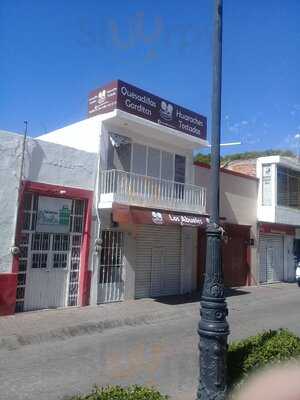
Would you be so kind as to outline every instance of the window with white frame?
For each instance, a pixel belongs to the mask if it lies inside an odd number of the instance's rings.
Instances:
[[[156,178],[173,181],[180,183],[185,183],[186,169],[186,157],[176,154],[148,146],[137,143],[132,144],[131,172]]]
[[[282,206],[296,208],[300,209],[300,171],[294,170],[293,169],[278,165],[277,168],[277,205]]]

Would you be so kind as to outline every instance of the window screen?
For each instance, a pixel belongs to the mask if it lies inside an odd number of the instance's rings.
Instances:
[[[174,181],[174,158],[172,153],[167,152],[163,151],[162,154],[162,158],[161,177],[162,179]]]
[[[149,147],[148,150],[147,172],[147,176],[149,176],[159,178],[160,176],[160,150]]]
[[[184,156],[178,155],[176,153],[175,158],[175,182],[184,183],[185,183],[185,166],[186,160]]]
[[[132,146],[133,155],[132,156],[132,172],[137,174],[146,175],[146,146],[135,143]]]

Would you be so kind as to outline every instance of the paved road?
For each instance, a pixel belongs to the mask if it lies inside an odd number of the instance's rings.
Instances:
[[[0,351],[0,400],[58,400],[75,393],[88,392],[95,383],[100,385],[137,383],[157,386],[163,392],[171,395],[172,399],[191,400],[195,398],[197,375],[197,345],[198,339],[196,331],[198,316],[198,303],[192,303],[173,305],[180,310],[180,318],[170,314],[170,319],[141,326],[118,328],[98,334],[86,335],[62,341],[25,346],[13,351],[4,350]],[[230,312],[231,340],[248,336],[263,329],[287,327],[300,335],[300,289],[294,284],[280,284],[264,287],[233,291],[228,299]]]

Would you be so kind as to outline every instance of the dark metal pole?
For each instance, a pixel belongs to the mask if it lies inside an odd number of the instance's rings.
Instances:
[[[213,83],[212,106],[212,145],[211,149],[212,197],[212,206],[210,222],[207,228],[207,249],[205,277],[201,300],[201,308],[200,313],[201,317],[198,328],[200,339],[199,347],[200,355],[199,359],[200,369],[199,383],[197,395],[197,400],[221,400],[225,399],[227,387],[226,382],[226,367],[227,337],[229,333],[229,326],[226,319],[227,313],[227,307],[224,292],[224,285],[221,260],[221,230],[219,224],[219,212],[220,138],[221,116],[221,92],[222,70],[222,0],[215,0],[215,13],[213,47]]]

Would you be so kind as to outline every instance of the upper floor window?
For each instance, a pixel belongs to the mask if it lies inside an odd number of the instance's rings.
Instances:
[[[125,171],[130,172],[131,156],[131,147],[132,147],[131,143],[127,137],[121,135],[110,133],[108,142],[107,155],[107,169],[109,170],[113,169]]]
[[[109,135],[107,154],[107,169],[110,170],[112,169],[124,171],[166,180],[173,181],[180,183],[185,183],[186,169],[186,157],[176,154],[158,149],[153,147],[138,143],[132,143],[130,139],[122,135],[111,133]]]
[[[164,151],[144,145],[133,143],[132,148],[132,166],[131,171],[138,174],[182,183],[185,183],[186,167],[186,158],[183,156]]]
[[[293,170],[282,166],[277,166],[277,204],[281,206],[291,207],[296,208],[300,208],[300,171]]]
[[[134,174],[135,173],[143,175],[146,175],[147,165],[147,146],[136,143],[133,143],[132,148],[132,166],[131,170]]]

